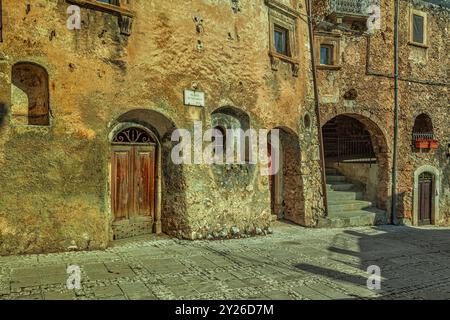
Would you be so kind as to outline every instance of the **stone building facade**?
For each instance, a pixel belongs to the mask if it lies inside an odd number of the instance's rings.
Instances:
[[[307,6],[305,0],[216,0],[168,1],[146,0],[2,0],[0,57],[0,254],[10,254],[106,248],[111,240],[154,232],[161,232],[183,239],[221,239],[271,233],[270,222],[279,217],[310,228],[327,224],[319,129],[323,128],[326,165],[362,188],[361,196],[389,218],[390,214],[393,147],[393,0],[381,0],[381,29],[368,36],[364,29],[368,16],[335,10],[337,1],[313,0],[314,40],[318,69],[320,120],[316,115],[310,42],[307,19]],[[400,125],[397,223],[418,223],[417,190],[422,173],[431,172],[434,189],[432,222],[443,226],[450,215],[448,53],[449,8],[426,1],[401,1],[400,46]],[[260,173],[268,164],[209,165],[200,163],[175,164],[171,156],[175,146],[177,128],[197,138],[196,132],[212,128],[224,132],[228,129],[280,129],[281,168],[278,174],[268,177]],[[426,115],[423,134],[432,122],[433,139],[440,143],[437,149],[418,149],[411,147],[415,121],[422,114]],[[409,43],[412,9],[426,14],[427,43],[422,45]],[[362,157],[370,157],[370,161],[344,161],[338,142],[338,158],[334,153],[336,136],[342,136],[347,146],[364,145]],[[339,208],[354,204],[340,204],[330,197],[328,207]]]
[[[286,218],[303,225],[315,226],[318,216],[324,216],[318,136],[313,100],[307,23],[302,18],[306,13],[304,3],[296,0],[262,1],[158,1],[138,0],[116,1],[60,0],[2,0],[3,40],[0,44],[0,93],[1,115],[0,140],[0,254],[8,254],[103,248],[113,239],[153,232],[162,232],[184,239],[211,239],[267,233],[273,218],[271,207]],[[278,177],[272,181],[276,187],[271,197],[269,178],[260,174],[260,165],[247,164],[233,165],[175,164],[171,161],[172,135],[175,129],[189,130],[194,137],[194,126],[199,122],[204,131],[218,124],[257,129],[279,129],[285,164]],[[289,52],[278,54],[272,32],[276,23],[289,30]],[[186,89],[205,95],[205,106],[186,106],[184,94]],[[67,20],[76,26],[76,10],[71,5],[80,7],[81,29],[69,30]],[[151,185],[142,185],[142,176],[151,175]],[[123,189],[125,183],[134,184],[134,190]],[[307,127],[303,120],[307,114]]]
[[[449,74],[450,58],[449,51],[450,5],[449,1],[400,1],[399,30],[399,125],[396,217],[392,216],[391,207],[394,128],[394,24],[395,2],[391,0],[371,1],[325,1],[316,1],[315,12],[315,46],[318,51],[322,50],[322,57],[318,54],[318,78],[320,90],[321,122],[323,126],[324,144],[327,165],[337,168],[350,180],[363,185],[366,199],[374,202],[378,208],[385,210],[390,221],[398,224],[419,225],[425,222],[441,225],[448,225],[450,210],[450,137],[450,125]],[[357,139],[373,146],[360,157],[373,157],[375,161],[358,163],[347,161],[342,156],[350,152],[345,148],[354,148]],[[432,181],[431,194],[423,194],[428,205],[429,221],[421,221],[419,214],[421,204],[419,182],[422,176],[425,181],[427,174]],[[367,23],[367,14],[380,17],[380,24],[369,31]],[[336,159],[336,140],[332,140],[335,132],[339,138],[341,160]],[[421,138],[435,145],[418,148]],[[362,125],[361,129],[354,130],[355,123]],[[345,3],[355,5],[345,7]]]

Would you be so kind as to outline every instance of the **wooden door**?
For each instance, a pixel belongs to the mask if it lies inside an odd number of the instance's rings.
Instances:
[[[129,220],[131,222],[137,220],[141,217],[154,217],[155,205],[155,169],[156,165],[155,152],[155,146],[151,145],[133,145],[125,146],[113,146],[112,173],[112,199],[115,221]]]
[[[134,150],[134,169],[133,180],[134,209],[133,213],[138,216],[147,216],[154,217],[155,193],[155,148],[152,146],[137,146],[133,148]]]
[[[418,220],[419,225],[428,225],[432,223],[432,206],[434,190],[433,189],[433,175],[428,173],[423,173],[419,178],[419,222]]]
[[[114,213],[115,221],[119,221],[128,219],[130,215],[130,204],[132,203],[131,182],[132,175],[131,174],[131,169],[133,149],[132,147],[124,146],[118,146],[113,149],[112,170],[112,205]]]
[[[268,162],[269,178],[270,197],[271,203],[271,212],[272,214],[276,214],[275,203],[276,200],[275,195],[275,191],[276,185],[275,176],[272,171],[273,169],[273,164],[272,147],[270,143],[268,143],[268,156],[269,164]]]

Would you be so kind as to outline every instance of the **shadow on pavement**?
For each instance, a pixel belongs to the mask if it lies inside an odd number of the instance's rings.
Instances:
[[[338,283],[356,288],[366,289],[369,276],[368,270],[369,266],[378,266],[381,270],[381,290],[374,292],[374,296],[364,298],[389,299],[450,299],[450,230],[444,229],[385,226],[383,227],[373,227],[369,233],[363,233],[353,230],[346,230],[341,234],[336,235],[332,241],[333,245],[328,248],[328,258],[334,262],[352,267],[358,266],[360,272],[350,274],[344,271],[303,263],[295,264],[296,268],[314,275],[320,275]],[[357,242],[357,249],[353,244]]]

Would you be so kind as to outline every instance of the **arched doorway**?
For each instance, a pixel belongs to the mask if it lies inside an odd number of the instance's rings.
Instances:
[[[381,224],[389,222],[387,213],[389,198],[388,192],[389,188],[389,171],[386,139],[381,129],[371,120],[363,116],[355,114],[344,114],[336,116],[327,122],[322,128],[327,181],[329,215],[340,218],[350,225],[344,224],[344,226]]]
[[[424,165],[416,170],[414,174],[414,192],[413,196],[414,200],[413,211],[413,225],[432,225],[439,224],[439,206],[441,177],[440,172],[437,168],[429,165]]]
[[[339,163],[349,162],[364,163],[372,163],[376,162],[376,157],[372,143],[371,135],[363,123],[354,118],[344,115],[340,115],[327,122],[323,127],[324,152],[325,158],[328,163],[334,162]]]
[[[171,159],[171,152],[176,143],[172,141],[172,135],[177,127],[174,122],[161,112],[149,109],[133,109],[121,115],[109,125],[112,129],[109,136],[113,150],[116,145],[113,141],[122,134],[128,129],[133,128],[143,131],[146,135],[142,135],[138,138],[146,141],[138,140],[138,145],[134,147],[135,168],[139,168],[139,161],[144,162],[143,173],[145,178],[146,170],[150,165],[150,174],[154,169],[154,190],[152,179],[148,189],[144,189],[145,184],[141,184],[138,190],[147,190],[151,194],[144,193],[145,199],[154,199],[154,205],[150,204],[150,209],[144,200],[144,212],[150,214],[141,218],[142,214],[138,214],[137,222],[127,220],[115,221],[114,210],[114,202],[111,203],[112,229],[114,239],[131,237],[152,232],[157,234],[164,233],[178,237],[181,230],[188,230],[188,222],[186,218],[186,184],[183,165],[177,165]],[[120,154],[127,160],[126,152],[131,153],[130,148],[126,149]],[[111,179],[117,178],[112,173],[115,162],[111,162]],[[110,184],[111,200],[114,192],[112,187],[114,180]],[[135,190],[129,197],[136,197]],[[154,165],[153,170],[152,158]]]
[[[432,206],[434,190],[434,181],[433,183],[434,178],[433,174],[427,172],[423,172],[419,177],[419,203],[418,210],[419,208],[418,217],[418,225],[428,225],[432,224]]]
[[[49,77],[45,68],[35,63],[29,62],[19,62],[13,65],[12,70],[11,103],[11,114],[13,123],[20,125],[47,126],[50,124],[49,89]]]
[[[223,138],[223,150],[226,155],[227,151],[227,147],[236,149],[237,160],[242,164],[249,162],[250,155],[249,148],[250,141],[248,136],[246,136],[247,132],[250,128],[250,117],[246,112],[238,108],[230,106],[224,106],[226,107],[221,107],[212,112],[211,117],[212,127],[220,132]],[[228,130],[235,130],[233,136],[228,136]],[[226,146],[228,142],[229,146]],[[218,145],[219,149],[220,145]]]
[[[152,132],[141,126],[135,125],[123,129],[114,136],[112,143],[111,198],[113,218],[113,227],[114,239],[125,238],[150,233],[153,231],[153,226],[157,221],[156,211],[157,199],[157,172],[159,165],[157,157],[158,147],[157,138]]]
[[[271,206],[272,214],[277,216],[278,219],[285,219],[298,224],[304,224],[304,197],[300,163],[301,159],[301,154],[299,140],[297,134],[288,128],[282,127],[278,127],[273,130],[278,130],[279,136],[279,144],[274,142],[272,133],[269,134],[268,141],[269,168],[275,167],[278,170],[274,170],[269,176],[269,181],[271,201]],[[278,166],[272,166],[275,162],[275,157],[277,157]]]

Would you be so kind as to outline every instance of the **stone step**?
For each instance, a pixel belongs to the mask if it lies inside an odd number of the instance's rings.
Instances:
[[[336,213],[356,211],[360,211],[372,207],[372,203],[368,201],[356,200],[345,200],[333,201],[329,200],[328,203],[328,208],[330,213]]]
[[[327,193],[327,197],[329,201],[349,200],[363,200],[363,194],[362,192],[348,191],[330,191]]]
[[[349,227],[370,226],[386,224],[387,220],[386,212],[382,210],[375,208],[368,208],[368,209],[342,213],[330,213],[328,217],[320,218],[318,222],[318,228],[344,228]]]
[[[346,177],[342,175],[327,175],[326,178],[328,183],[340,182],[344,182],[346,181]]]
[[[327,190],[330,191],[351,191],[355,189],[355,185],[350,183],[340,182],[336,182],[332,183],[328,183],[327,186]]]
[[[339,171],[333,168],[326,168],[326,175],[337,175],[341,173],[337,172]]]

